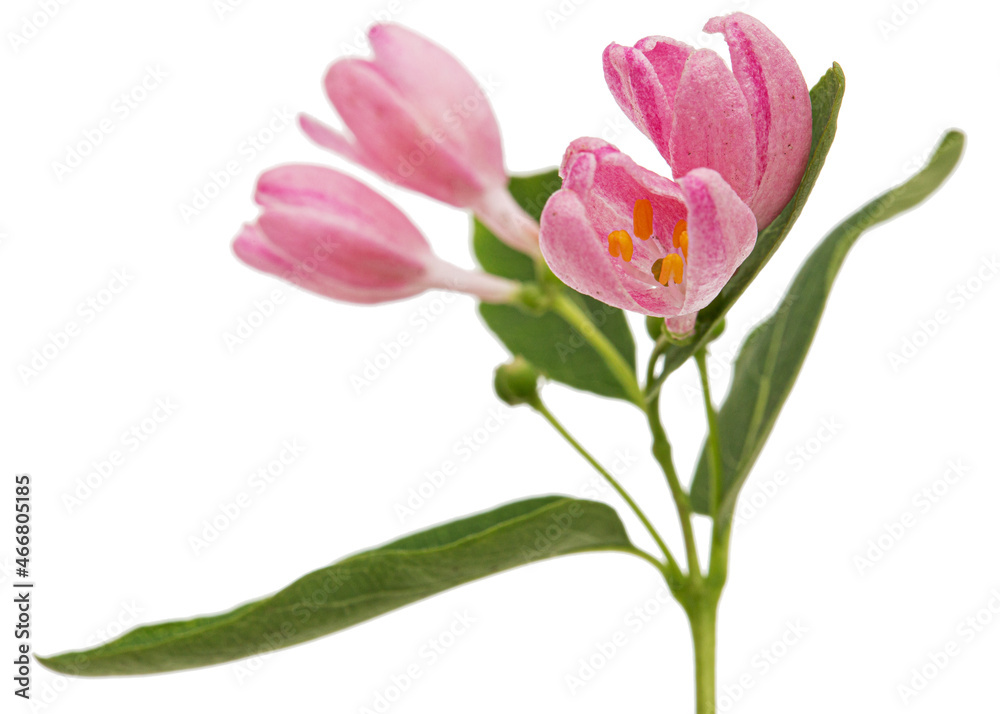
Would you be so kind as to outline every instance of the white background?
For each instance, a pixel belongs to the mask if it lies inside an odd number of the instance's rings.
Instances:
[[[741,8],[759,17],[790,47],[811,86],[835,59],[845,68],[847,89],[836,141],[811,200],[787,242],[732,314],[714,360],[716,395],[727,387],[729,357],[753,321],[770,310],[815,242],[849,211],[912,172],[943,131],[953,125],[969,133],[968,151],[955,177],[925,206],[865,236],[846,261],[801,378],[745,491],[743,506],[782,470],[789,477],[735,533],[732,572],[720,615],[719,686],[749,675],[753,686],[723,712],[995,710],[1000,614],[970,642],[956,630],[1000,589],[996,377],[1000,280],[987,281],[960,307],[953,293],[996,254],[996,55],[988,30],[998,19],[994,4],[952,1],[802,3],[789,0],[693,3],[604,0],[486,4],[438,0],[352,3],[248,0],[221,16],[211,0],[152,5],[119,1],[70,2],[17,49],[10,41],[41,3],[10,0],[2,11],[3,168],[0,177],[3,474],[28,471],[34,478],[34,651],[45,654],[82,647],[120,626],[215,612],[274,591],[311,569],[410,531],[533,494],[594,495],[595,482],[584,464],[532,413],[517,410],[465,460],[455,449],[497,410],[490,372],[506,353],[481,326],[470,298],[434,295],[370,309],[338,304],[294,290],[235,261],[228,242],[255,212],[250,198],[255,175],[277,162],[327,162],[359,175],[399,203],[444,256],[468,266],[467,218],[456,210],[382,184],[310,144],[290,125],[251,158],[246,142],[283,109],[337,121],[320,88],[325,66],[350,50],[375,12],[386,13],[438,41],[498,87],[492,98],[513,173],[556,165],[566,144],[580,135],[604,135],[650,168],[666,170],[649,141],[624,120],[603,83],[600,58],[604,45],[659,33],[694,42],[708,17]],[[679,607],[657,605],[658,575],[636,558],[603,553],[560,559],[480,581],[336,635],[237,666],[131,679],[67,680],[36,666],[33,691],[47,711],[360,711],[413,663],[424,673],[391,712],[691,711],[690,639]],[[545,392],[551,406],[644,503],[679,553],[674,515],[636,410],[552,385]],[[688,366],[664,390],[665,416],[682,472],[689,473],[703,430],[695,372]],[[953,639],[961,652],[905,707],[896,687]],[[210,546],[196,554],[188,539],[244,492],[252,502]],[[202,213],[186,223],[178,211],[231,160],[241,169]],[[37,376],[24,379],[20,368],[72,319],[82,330]],[[223,338],[276,289],[284,300],[246,342],[231,349]],[[58,178],[53,166],[105,118],[113,129],[75,171]],[[572,690],[566,679],[620,630],[627,641],[584,687]],[[397,513],[410,492],[449,459],[458,472],[408,517]],[[247,479],[281,453],[284,440],[297,440],[305,449],[262,494]],[[350,382],[403,331],[412,343],[359,394]],[[907,511],[916,519],[873,566],[859,571],[856,558]],[[477,621],[432,664],[418,651],[466,612]],[[150,416],[159,398],[178,405],[133,452],[121,435]],[[79,480],[117,449],[125,460],[99,487],[72,504]],[[106,287],[117,269],[132,278],[89,323],[77,307]],[[150,67],[167,75],[126,117],[115,102],[141,82]],[[944,476],[951,459],[970,469],[926,510],[919,493]],[[3,662],[13,650],[11,606],[4,610]],[[921,345],[904,365],[889,361],[908,338]],[[792,646],[780,644],[789,622],[807,630]],[[3,580],[9,580],[13,545],[5,535]],[[624,516],[637,544],[649,540],[628,514]],[[638,629],[634,607],[657,611]],[[765,671],[761,649],[784,654]],[[641,355],[649,349],[640,321],[635,322]]]

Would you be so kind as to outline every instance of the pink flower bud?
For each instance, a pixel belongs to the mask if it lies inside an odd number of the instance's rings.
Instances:
[[[426,239],[405,215],[388,200],[351,177],[328,168],[309,165],[285,165],[266,171],[259,178],[254,199],[263,209],[256,222],[245,225],[232,246],[238,258],[249,266],[278,276],[305,289],[338,300],[357,303],[378,303],[406,298],[432,288],[466,292],[488,302],[506,302],[518,288],[516,283],[484,273],[465,270],[446,262],[433,253]]]
[[[300,117],[301,128],[316,143],[375,172],[384,179],[452,205],[472,210],[498,237],[521,251],[537,255],[538,225],[515,203],[508,192],[499,129],[485,91],[456,59],[436,44],[396,24],[377,24],[368,31],[374,54],[372,59],[347,58],[333,62],[325,78],[326,93],[348,129],[343,134],[306,115]]]

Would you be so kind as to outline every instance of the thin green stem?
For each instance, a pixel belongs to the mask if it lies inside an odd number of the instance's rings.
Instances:
[[[594,348],[598,352],[627,393],[629,399],[643,409],[644,399],[643,393],[638,384],[634,369],[627,363],[619,351],[595,325],[588,314],[562,290],[553,295],[551,308],[577,330]]]
[[[666,569],[665,574],[668,578],[668,583],[674,585],[669,579],[673,579],[677,584],[684,578],[680,568],[665,542],[642,510],[630,495],[612,475],[573,437],[537,396],[530,404],[539,414],[543,416],[564,439],[608,482],[628,505],[646,528],[666,558]]]
[[[707,349],[701,348],[695,354],[695,359],[699,370],[708,427],[707,441],[708,445],[708,461],[710,478],[709,487],[709,512],[713,519],[717,517],[722,491],[722,457],[720,436],[718,424],[718,414],[711,397],[707,360]]]
[[[701,573],[694,536],[691,517],[692,513],[689,497],[680,483],[672,458],[672,450],[661,422],[659,412],[659,398],[655,395],[646,405],[645,409],[652,433],[653,440],[652,449],[654,457],[660,465],[665,475],[676,506],[683,533],[688,564],[688,570],[693,581],[700,581]]]

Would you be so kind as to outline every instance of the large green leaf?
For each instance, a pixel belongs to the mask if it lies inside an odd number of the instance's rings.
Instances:
[[[488,326],[512,354],[522,356],[548,377],[574,387],[608,397],[629,398],[624,389],[601,357],[571,325],[553,312],[533,315],[513,306],[480,304],[480,313]],[[507,246],[479,222],[475,220],[473,235],[474,250],[479,263],[487,272],[529,283],[535,279],[535,267],[531,259]],[[565,287],[566,291],[577,304],[588,312],[592,320],[617,349],[634,371],[635,364],[635,343],[626,319],[622,311]],[[558,173],[554,170],[537,175],[511,178],[509,187],[513,196],[526,211],[537,219],[547,199],[561,185]]]
[[[964,134],[952,130],[944,136],[927,165],[909,180],[876,198],[848,218],[830,233],[804,263],[776,312],[748,336],[736,360],[732,385],[720,412],[718,421],[721,445],[723,482],[720,494],[720,517],[728,519],[735,505],[738,493],[760,452],[797,377],[815,333],[835,278],[849,250],[864,231],[913,207],[925,199],[946,180],[958,163],[964,146]],[[703,448],[692,487],[692,504],[698,512],[709,513],[709,466],[707,450]]]
[[[345,559],[304,576],[276,594],[215,616],[143,626],[97,648],[38,659],[47,667],[63,673],[84,676],[144,674],[205,666],[243,658],[327,635],[456,586],[527,563],[570,553],[611,550],[636,553],[615,511],[606,504],[551,495],[512,503],[491,511],[447,523]]]
[[[671,372],[679,367],[697,351],[709,343],[714,329],[719,325],[736,300],[747,288],[782,243],[800,214],[820,173],[835,136],[838,116],[845,88],[845,79],[841,67],[836,62],[810,91],[812,110],[812,143],[810,157],[804,176],[794,196],[777,218],[758,234],[754,249],[715,299],[698,314],[693,340],[683,345],[672,345],[664,352],[664,366],[652,388],[657,389]]]

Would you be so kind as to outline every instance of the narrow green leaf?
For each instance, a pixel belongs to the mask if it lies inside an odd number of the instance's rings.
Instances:
[[[628,399],[628,395],[602,358],[570,324],[554,313],[531,315],[513,306],[480,304],[480,313],[487,325],[512,354],[524,357],[547,377],[579,389],[610,397]],[[491,273],[517,280],[529,282],[535,279],[535,266],[530,258],[504,244],[479,222],[475,220],[473,235],[474,252],[482,268]],[[567,287],[567,291],[582,309],[586,310],[597,327],[612,343],[631,367],[635,369],[635,343],[623,311],[573,291]],[[556,170],[531,176],[511,178],[510,191],[519,204],[537,220],[548,197],[562,185]]]
[[[636,553],[615,511],[606,504],[551,495],[512,503],[491,511],[447,523],[353,556],[304,576],[276,594],[217,615],[140,627],[97,648],[37,659],[47,667],[66,674],[88,676],[146,674],[213,665],[285,647],[330,634],[456,586],[524,564],[566,554],[611,550]]]
[[[824,239],[803,265],[775,313],[752,332],[743,344],[735,365],[732,385],[718,416],[723,463],[723,484],[721,492],[720,517],[728,519],[734,509],[738,493],[758,456],[798,375],[820,320],[834,280],[849,250],[864,231],[919,204],[944,182],[958,164],[964,145],[964,134],[951,130],[943,138],[926,166],[909,180],[876,198],[845,220]],[[709,472],[707,451],[703,447],[692,486],[692,505],[699,513],[708,513]]]
[[[801,212],[820,173],[835,136],[837,120],[845,89],[845,79],[841,67],[836,62],[810,91],[813,123],[812,147],[807,168],[797,191],[779,216],[758,235],[754,249],[713,302],[699,312],[693,338],[687,344],[670,346],[664,353],[664,366],[653,387],[658,389],[667,376],[680,366],[696,352],[710,342],[713,331],[736,301],[770,259],[788,234]]]

